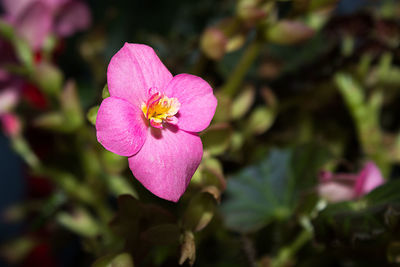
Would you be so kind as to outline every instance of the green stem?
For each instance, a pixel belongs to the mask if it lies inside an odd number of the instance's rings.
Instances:
[[[276,258],[272,261],[270,266],[273,267],[277,267],[286,266],[286,265],[293,257],[313,236],[312,231],[309,230],[304,228],[297,237],[291,244],[287,246],[282,248],[279,252]]]
[[[364,151],[379,167],[384,177],[388,177],[390,172],[390,161],[388,157],[388,153],[384,147],[382,134],[379,122],[379,116],[382,105],[383,98],[382,91],[377,90],[367,99],[362,87],[351,75],[343,73],[337,73],[335,76],[335,82],[344,100],[356,126],[358,137]]]
[[[40,164],[40,162],[38,158],[35,154],[31,149],[29,145],[26,141],[22,136],[18,136],[11,139],[12,145],[15,152],[21,156],[24,161],[28,164],[30,168],[35,169],[39,168]]]
[[[237,92],[237,91],[249,69],[252,65],[254,61],[257,57],[260,51],[262,46],[262,42],[256,37],[252,42],[247,48],[239,62],[223,87],[222,90],[223,93],[229,96],[234,96]]]
[[[103,224],[103,230],[106,235],[110,236],[107,226],[112,217],[112,213],[103,201],[93,194],[90,187],[85,183],[81,183],[72,175],[68,173],[44,167],[40,162],[35,154],[31,149],[29,145],[21,135],[12,139],[14,149],[24,160],[29,166],[35,174],[41,175],[47,177],[60,187],[69,195],[74,198],[78,199],[82,202],[92,206],[96,211]]]

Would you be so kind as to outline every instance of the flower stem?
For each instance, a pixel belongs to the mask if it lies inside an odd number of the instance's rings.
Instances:
[[[237,91],[249,69],[258,55],[262,46],[262,41],[257,38],[255,38],[248,46],[242,57],[232,73],[225,84],[222,88],[223,93],[229,96],[234,96],[237,92]]]
[[[34,152],[31,149],[29,145],[25,139],[21,136],[17,136],[17,137],[11,139],[12,145],[15,152],[20,155],[30,168],[35,169],[36,169],[40,166],[40,162],[38,158]]]
[[[250,267],[255,267],[256,265],[256,253],[253,242],[252,241],[248,236],[243,234],[241,237],[241,239],[243,246],[243,250],[245,253],[247,257],[248,263]]]
[[[270,266],[273,267],[277,267],[286,266],[286,265],[301,248],[313,237],[313,232],[308,229],[304,228],[297,237],[291,244],[287,246],[282,248],[279,252],[276,258],[272,261]]]

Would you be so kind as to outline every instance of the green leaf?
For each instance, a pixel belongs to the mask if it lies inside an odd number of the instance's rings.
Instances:
[[[0,35],[6,39],[7,40],[12,40],[14,37],[14,30],[12,26],[8,23],[6,22],[2,19],[0,19]]]
[[[179,241],[180,231],[179,227],[175,224],[160,224],[162,225],[158,225],[151,227],[145,231],[141,234],[141,239],[145,240],[153,244],[170,244],[175,243]]]
[[[102,98],[104,99],[110,97],[110,94],[108,89],[108,85],[106,84],[103,89],[102,92]]]
[[[84,114],[81,105],[79,97],[77,91],[77,87],[75,81],[68,81],[65,86],[64,90],[62,91],[60,100],[63,112],[67,121],[68,125],[74,130],[84,123]]]
[[[139,225],[146,225],[147,227],[151,227],[157,225],[174,223],[175,219],[169,212],[162,208],[158,206],[150,204],[144,204],[140,202],[131,195],[120,195],[118,198],[118,210],[117,215],[111,223],[111,227],[115,234],[123,237],[128,240],[137,240],[139,231]]]
[[[244,89],[234,100],[232,106],[232,119],[239,119],[243,117],[250,108],[254,101],[255,93],[255,91],[253,87],[249,86]]]
[[[215,124],[208,128],[201,136],[203,142],[204,150],[210,155],[219,155],[225,152],[229,147],[232,135],[232,129],[229,124],[219,123],[220,124]]]
[[[313,222],[317,238],[323,241],[334,240],[338,240],[343,244],[353,244],[358,240],[364,242],[368,241],[374,246],[378,245],[373,242],[384,242],[380,245],[386,247],[388,242],[390,242],[390,232],[399,227],[400,217],[400,198],[399,194],[400,186],[400,180],[390,181],[374,190],[359,200],[355,201],[344,202],[328,205]]]
[[[75,233],[82,236],[89,237],[95,237],[100,233],[100,229],[97,223],[86,210],[82,209],[75,209],[72,214],[65,212],[59,212],[56,218],[57,222],[66,228]]]
[[[127,253],[122,253],[115,257],[111,263],[111,266],[114,267],[134,267],[134,265],[133,260],[131,255]]]
[[[15,46],[16,52],[16,53],[18,57],[27,69],[32,70],[34,66],[34,57],[33,52],[30,47],[28,43],[27,44],[24,40],[17,38],[13,38],[14,48]]]
[[[400,204],[400,180],[394,180],[388,182],[377,188],[364,197],[367,202],[368,202],[368,206],[374,205],[391,204]]]
[[[224,191],[226,187],[226,181],[224,177],[222,166],[221,162],[217,159],[208,157],[209,158],[203,158],[202,163],[201,161],[202,175],[202,180],[203,184],[208,185],[213,185],[217,187],[221,190]]]
[[[117,197],[121,195],[130,195],[137,199],[138,199],[138,195],[136,191],[128,181],[124,177],[117,175],[109,175],[111,176],[107,176],[107,180],[109,188],[109,189],[113,195],[117,196]]]
[[[65,118],[62,113],[58,112],[50,112],[39,116],[34,120],[34,126],[46,129],[49,129],[63,131],[67,131],[69,127],[66,127],[65,120]]]
[[[95,106],[89,109],[89,111],[87,113],[87,118],[90,123],[94,126],[96,122],[97,116],[98,111],[100,106],[98,105],[96,106]]]
[[[305,24],[300,21],[281,20],[274,25],[270,26],[265,33],[265,36],[268,41],[275,44],[287,45],[291,45],[300,43],[305,41],[311,38],[314,34],[314,30]]]
[[[276,150],[271,151],[268,156],[263,161],[256,165],[245,168],[239,173],[228,180],[227,191],[228,199],[222,203],[221,210],[225,218],[225,223],[230,228],[242,232],[248,232],[260,229],[276,217],[286,217],[290,214],[292,207],[292,187],[289,185],[293,183],[293,176],[290,172],[289,164],[290,164],[291,150]]]
[[[294,150],[291,160],[291,166],[294,174],[296,174],[296,181],[297,187],[301,189],[305,189],[309,188],[313,186],[317,183],[317,176],[320,169],[328,160],[332,158],[333,154],[322,146],[322,145],[310,143],[297,146]]]
[[[59,69],[55,66],[48,62],[44,61],[35,67],[35,71],[34,78],[37,83],[42,91],[47,95],[52,96],[57,96],[62,89],[63,75]]]
[[[15,239],[3,243],[0,250],[3,258],[7,260],[7,262],[12,263],[19,263],[28,256],[28,255],[37,244],[38,242],[37,240],[30,236],[25,236]]]
[[[128,164],[126,157],[121,156],[106,150],[103,150],[101,154],[101,159],[105,169],[110,173],[114,174],[118,174],[125,170],[127,168]]]
[[[213,217],[215,212],[216,202],[213,195],[209,193],[203,192],[205,193],[200,193],[193,197],[188,206],[184,215],[183,220],[183,225],[185,229],[193,231],[199,231],[206,227]]]
[[[14,138],[12,138],[12,146],[15,151],[21,156],[22,156],[26,163],[28,163],[30,167],[35,168],[39,166],[40,162],[36,155],[32,150],[30,146],[26,140],[23,138],[18,136]]]
[[[232,101],[230,97],[220,92],[217,92],[216,95],[217,101],[218,99],[218,104],[216,110],[213,120],[213,121],[218,122],[227,122],[231,120],[232,106]]]
[[[275,117],[275,112],[272,110],[268,108],[263,106],[264,107],[259,107],[254,110],[251,114],[246,125],[245,132],[245,133],[249,133],[258,135],[263,133],[269,129],[274,121]]]
[[[124,253],[116,254],[118,253],[114,253],[102,257],[95,261],[92,265],[92,267],[134,267],[134,265],[132,257],[129,253]]]
[[[338,1],[339,0],[311,0],[309,4],[311,10],[319,9],[320,8],[324,8],[336,5]]]
[[[250,232],[258,230],[274,220],[287,219],[299,202],[299,194],[301,190],[308,190],[315,185],[317,171],[326,161],[331,156],[324,148],[311,144],[296,147],[293,149],[275,149],[271,150],[267,157],[257,164],[247,167],[232,177],[228,179],[227,191],[227,197],[220,207],[225,220],[226,225],[230,228],[242,232]]]

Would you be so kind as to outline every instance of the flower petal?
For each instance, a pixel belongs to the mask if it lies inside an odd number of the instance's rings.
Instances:
[[[136,106],[140,107],[143,102],[146,102],[151,88],[159,90],[165,87],[168,82],[172,79],[172,75],[159,59],[153,49],[147,45],[126,43],[112,58],[108,67],[107,78],[110,95],[125,99]]]
[[[19,92],[18,88],[12,86],[15,86],[15,84],[11,84],[7,87],[1,91],[0,92],[0,115],[1,115],[8,112],[14,108],[17,104],[19,99]]]
[[[88,8],[84,3],[75,1],[71,1],[66,4],[62,7],[62,11],[57,18],[55,24],[55,32],[59,35],[64,37],[69,36],[78,31],[84,30],[89,27],[91,21],[91,17],[90,12]]]
[[[7,14],[8,15],[12,17],[18,16],[24,9],[36,0],[1,0],[3,7]]]
[[[328,201],[333,203],[352,200],[354,197],[354,192],[352,186],[332,181],[328,181],[330,182],[323,183],[319,185],[317,189],[320,196]]]
[[[139,151],[142,147],[146,139],[146,129],[147,127],[142,118],[142,111],[123,99],[112,97],[110,97],[103,100],[98,111],[96,122],[97,138],[100,143],[108,150],[122,156],[131,156]]]
[[[34,2],[19,15],[15,22],[18,33],[29,43],[34,50],[39,50],[43,44],[44,41],[50,32],[51,28],[52,20],[52,15],[51,11],[49,7],[40,2]]]
[[[151,128],[146,141],[141,150],[135,155],[129,158],[129,166],[134,176],[151,192],[161,198],[171,201],[177,202],[186,189],[193,175],[200,163],[203,152],[201,140],[196,134],[189,133],[177,129],[176,127],[170,126],[163,130]]]
[[[363,169],[362,169],[356,182],[354,190],[355,190],[356,197],[360,197],[368,193],[377,187],[383,184],[384,183],[384,179],[378,167],[371,161],[366,163]]]
[[[164,93],[169,97],[176,97],[181,105],[179,112],[177,115],[178,121],[178,127],[186,131],[195,132],[199,132],[205,129],[210,124],[215,112],[217,104],[217,99],[213,94],[213,90],[209,84],[199,77],[188,74],[181,74],[174,77],[169,83]]]

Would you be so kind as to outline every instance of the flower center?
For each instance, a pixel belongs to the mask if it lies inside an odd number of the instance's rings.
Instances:
[[[168,123],[175,124],[179,121],[175,116],[179,110],[180,106],[180,103],[177,98],[169,98],[161,93],[157,92],[151,95],[147,102],[142,104],[141,108],[146,119],[150,121],[151,126],[158,128],[163,128],[163,123]]]

